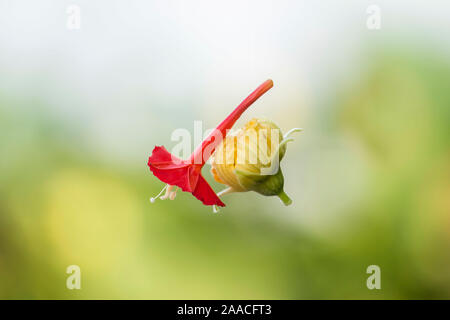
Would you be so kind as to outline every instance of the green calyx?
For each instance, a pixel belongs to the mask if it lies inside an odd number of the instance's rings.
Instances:
[[[274,174],[261,174],[261,172],[251,172],[240,169],[235,169],[234,172],[240,184],[244,190],[253,191],[265,196],[278,196],[285,206],[289,205],[293,202],[283,190],[284,184],[284,177],[280,167],[278,167],[278,171]],[[278,164],[285,155],[287,147],[287,143],[293,141],[293,139],[288,137],[293,133],[302,131],[302,128],[294,128],[287,132],[282,138],[276,152],[274,154],[270,166],[275,159],[278,155]]]
[[[280,167],[278,171],[275,175],[264,175],[248,172],[244,172],[240,170],[235,170],[235,172],[241,185],[248,190],[254,191],[262,195],[267,196],[278,196],[285,205],[290,205],[292,201],[283,190],[284,184],[284,178]]]

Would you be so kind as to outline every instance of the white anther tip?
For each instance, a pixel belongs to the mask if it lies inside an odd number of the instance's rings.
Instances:
[[[150,199],[151,204],[152,203],[154,203],[156,199],[152,197]]]

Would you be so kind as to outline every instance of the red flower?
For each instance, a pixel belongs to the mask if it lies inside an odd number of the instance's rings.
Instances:
[[[220,123],[217,127],[196,149],[188,160],[183,160],[176,157],[171,154],[162,146],[156,146],[148,160],[148,165],[153,174],[162,181],[167,184],[157,197],[151,199],[152,202],[159,197],[162,191],[166,190],[166,194],[160,198],[165,199],[169,197],[173,200],[176,191],[173,191],[173,186],[180,187],[183,191],[192,193],[198,199],[206,205],[211,205],[226,206],[216,194],[201,174],[201,169],[209,158],[215,149],[221,142],[226,135],[227,131],[232,127],[246,109],[273,86],[272,80],[267,80],[254,91],[224,120]]]

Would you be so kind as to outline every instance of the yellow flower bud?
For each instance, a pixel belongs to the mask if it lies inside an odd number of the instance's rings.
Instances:
[[[280,168],[279,163],[286,153],[286,143],[293,140],[287,137],[293,132],[302,130],[300,129],[293,129],[283,136],[279,127],[272,121],[265,119],[257,119],[255,118],[246,123],[244,127],[233,133],[228,135],[216,149],[213,155],[211,162],[212,166],[211,171],[216,181],[230,187],[217,195],[232,192],[237,192],[254,191],[266,196],[270,196],[275,195],[279,196],[285,205],[289,205],[291,201],[287,195],[283,192],[284,179]]]

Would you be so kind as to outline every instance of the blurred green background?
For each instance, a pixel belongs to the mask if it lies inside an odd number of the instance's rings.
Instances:
[[[448,3],[437,1],[433,7],[401,1],[379,1],[382,28],[370,31],[366,26],[368,1],[350,1],[344,6],[331,2],[258,1],[228,1],[223,4],[200,1],[86,1],[1,1],[0,17],[0,299],[375,299],[450,298],[450,67]],[[276,86],[244,115],[237,126],[257,115],[275,120],[284,131],[297,126],[305,129],[289,147],[282,165],[286,181],[285,190],[294,202],[286,208],[276,199],[249,193],[224,196],[227,206],[217,214],[188,194],[179,192],[175,201],[148,202],[164,185],[150,173],[146,164],[154,145],[164,145],[170,150],[176,143],[169,138],[175,128],[186,128],[193,133],[193,122],[200,119],[209,129],[218,123],[255,87],[270,77]],[[81,267],[81,290],[66,289],[66,267],[75,264]],[[74,3],[81,8],[81,29],[66,29],[67,6]],[[381,267],[381,290],[368,290],[366,268],[373,264]],[[205,167],[204,175],[217,192],[221,189]]]

